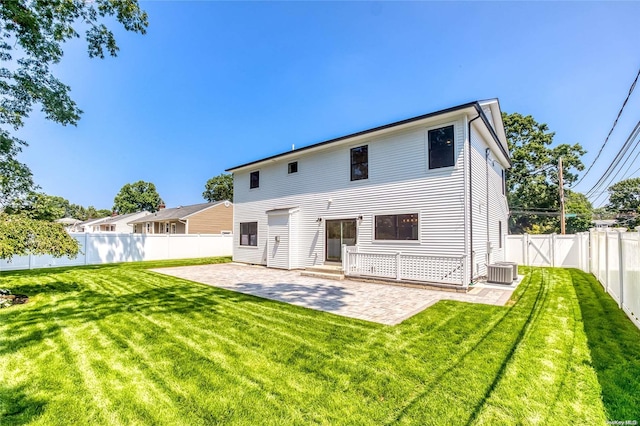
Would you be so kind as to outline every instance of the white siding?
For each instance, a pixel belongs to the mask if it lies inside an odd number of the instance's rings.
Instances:
[[[427,126],[423,125],[377,137],[371,137],[346,145],[333,144],[321,151],[312,153],[301,152],[298,158],[298,173],[287,174],[287,164],[291,159],[276,160],[258,167],[234,173],[234,260],[251,263],[266,264],[268,253],[267,240],[267,210],[300,205],[298,235],[297,266],[304,267],[325,263],[325,219],[363,218],[358,221],[357,239],[361,251],[418,253],[428,255],[465,255],[465,205],[463,144],[465,135],[463,116],[455,120],[433,121]],[[420,238],[418,242],[374,241],[373,221],[376,214],[419,213]],[[455,146],[456,166],[429,171],[427,159],[427,129],[450,124],[455,124]],[[350,182],[350,147],[369,145],[369,179]],[[258,248],[239,246],[239,222],[258,221]],[[249,189],[249,173],[256,170],[260,170],[260,188]]]
[[[299,217],[299,211],[294,211],[289,218],[289,255],[290,263],[289,268],[292,269],[301,268],[300,264],[299,245],[299,237],[298,233],[299,227],[298,223]]]
[[[504,259],[504,240],[502,249],[500,247],[500,240],[507,232],[508,208],[506,198],[502,193],[502,174],[503,166],[496,159],[496,155],[490,151],[487,163],[486,151],[488,144],[482,138],[479,133],[472,129],[471,136],[472,188],[471,192],[472,204],[471,215],[473,223],[473,238],[474,262],[473,269],[474,277],[486,275],[486,264]],[[503,236],[499,235],[499,222],[502,222],[502,230]],[[491,247],[490,253],[487,246],[490,241]]]
[[[284,269],[290,269],[289,224],[289,213],[284,214],[268,215],[268,236],[267,245],[268,249],[267,258],[267,266],[270,267]]]

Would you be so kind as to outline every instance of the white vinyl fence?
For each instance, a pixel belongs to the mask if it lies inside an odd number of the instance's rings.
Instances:
[[[593,230],[589,233],[582,233],[570,235],[510,235],[506,237],[506,260],[529,266],[548,266],[577,268],[593,274],[634,323],[640,328],[640,232],[626,232],[614,228],[607,230]]]
[[[133,234],[80,233],[72,235],[80,244],[81,253],[75,258],[70,259],[66,257],[56,258],[49,256],[17,256],[9,260],[0,259],[0,271],[97,264],[140,261],[222,256],[232,256],[233,236],[213,234],[191,235],[167,234],[163,235]]]
[[[605,289],[640,329],[640,232],[617,232],[591,231],[591,270]]]
[[[567,235],[548,234],[544,235],[506,235],[506,260],[527,266],[540,266],[577,268],[589,273],[589,232]]]

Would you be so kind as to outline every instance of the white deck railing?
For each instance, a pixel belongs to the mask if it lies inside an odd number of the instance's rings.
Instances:
[[[343,269],[346,276],[374,277],[402,281],[412,281],[451,284],[465,286],[465,264],[466,256],[431,256],[397,253],[379,253],[359,252],[356,246],[343,246]]]

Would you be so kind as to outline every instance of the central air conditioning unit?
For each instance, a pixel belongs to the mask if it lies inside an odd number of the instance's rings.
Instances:
[[[487,283],[507,284],[512,284],[513,278],[514,268],[510,265],[491,264],[487,266],[488,274]]]
[[[512,267],[513,269],[513,279],[514,281],[518,279],[518,264],[515,262],[500,261],[495,263],[498,265],[508,265]]]

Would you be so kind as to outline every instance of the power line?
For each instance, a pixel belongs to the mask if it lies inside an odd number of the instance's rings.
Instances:
[[[587,170],[573,187],[578,186],[587,175],[594,165],[600,156],[617,124],[620,117],[629,99],[635,88],[637,82],[640,76],[640,68],[637,74],[622,105],[614,122],[603,144],[598,153],[590,165]]]
[[[629,149],[633,141],[640,133],[640,120],[638,122],[624,143],[623,146],[615,157],[599,180],[593,185],[591,189],[587,191],[585,195],[589,198],[604,184],[614,171]],[[624,166],[629,157],[627,159],[623,165]],[[637,147],[638,142],[636,142]]]

